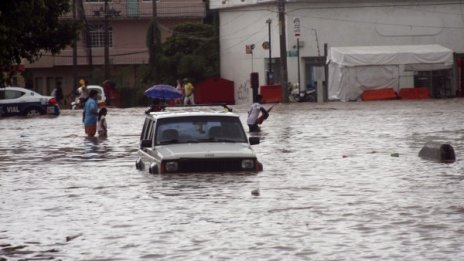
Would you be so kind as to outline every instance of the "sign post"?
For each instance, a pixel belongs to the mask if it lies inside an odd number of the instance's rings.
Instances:
[[[298,83],[299,93],[301,92],[301,88],[300,69],[300,52],[299,39],[301,35],[301,25],[300,20],[297,16],[293,21],[294,23],[294,35],[297,41],[297,46],[296,44],[297,52],[297,65],[298,79]]]
[[[255,47],[255,45],[253,44],[249,45],[247,45],[245,46],[246,54],[251,54],[251,70],[253,73],[253,51]]]

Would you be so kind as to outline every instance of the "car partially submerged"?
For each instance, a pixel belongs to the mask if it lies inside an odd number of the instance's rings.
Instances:
[[[238,115],[227,110],[220,106],[175,106],[165,108],[165,111],[153,112],[146,115],[140,138],[140,146],[136,163],[136,168],[140,170],[146,169],[153,174],[188,173],[200,173],[219,172],[223,173],[238,172],[256,173],[262,170],[262,165],[258,160],[251,146],[259,143],[259,137],[247,137]]]
[[[55,98],[50,96],[44,96],[38,93],[28,89],[20,87],[0,87],[0,117],[13,116],[32,116],[43,115],[47,114],[56,116],[60,114],[60,109],[57,102]]]

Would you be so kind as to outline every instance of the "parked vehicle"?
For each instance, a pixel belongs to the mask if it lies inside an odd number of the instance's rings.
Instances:
[[[308,89],[307,89],[300,91],[299,86],[298,84],[293,84],[289,82],[288,84],[289,96],[289,101],[292,102],[316,102],[317,100],[317,92],[316,88]]]
[[[50,115],[60,115],[60,109],[57,103],[55,98],[50,96],[44,96],[38,93],[31,90],[19,87],[0,87],[0,117],[13,116],[33,116],[49,114]]]
[[[91,90],[95,90],[98,92],[97,101],[99,107],[105,107],[106,105],[106,96],[103,87],[98,85],[88,85],[87,88],[89,93]],[[76,97],[75,101],[71,103],[72,109],[81,109],[83,108],[83,104],[80,104],[79,99],[80,98]]]
[[[218,106],[179,106],[177,107],[166,107],[164,111],[150,113],[146,115],[140,138],[140,146],[136,163],[136,168],[140,170],[146,169],[152,174],[228,172],[245,172],[256,173],[262,170],[262,166],[250,145],[259,144],[259,137],[247,137],[238,115]]]

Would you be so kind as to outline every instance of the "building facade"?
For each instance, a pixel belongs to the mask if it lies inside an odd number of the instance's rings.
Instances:
[[[453,88],[450,95],[462,95],[464,89],[461,79],[461,57],[464,51],[464,6],[458,1],[423,0],[421,1],[407,0],[295,0],[289,1],[271,0],[210,0],[210,8],[219,10],[220,24],[220,33],[221,77],[235,82],[235,95],[237,103],[251,103],[252,93],[250,86],[250,72],[258,72],[260,85],[266,84],[268,80],[267,73],[272,72],[271,82],[280,83],[281,43],[282,37],[286,44],[286,55],[289,81],[296,84],[299,80],[301,89],[316,87],[321,91],[327,80],[324,68],[324,47],[371,46],[440,44],[454,51],[456,55],[456,68],[453,78]],[[414,85],[416,74],[407,73],[399,79],[406,84]],[[281,36],[279,25],[279,16],[282,12],[285,15],[285,33]],[[284,9],[279,9],[279,1],[284,3]],[[256,47],[250,52],[250,45]],[[298,45],[300,53],[296,52]],[[270,52],[268,47],[270,41]]]
[[[153,14],[152,0],[77,0],[74,12],[67,13],[62,19],[75,19],[86,22],[88,28],[87,33],[81,32],[75,51],[70,45],[58,55],[44,54],[39,61],[32,64],[25,63],[26,75],[26,86],[43,94],[49,94],[60,81],[66,95],[71,96],[77,82],[75,78],[83,78],[88,80],[90,84],[101,85],[105,74],[105,57],[109,67],[111,80],[122,86],[128,87],[137,86],[140,80],[141,68],[149,62],[149,54],[146,42],[147,34]],[[156,0],[156,12],[162,41],[170,36],[173,28],[179,24],[189,22],[202,22],[206,14],[206,6],[202,0]],[[108,29],[108,38],[107,57],[105,53],[105,33]],[[105,26],[107,20],[108,27]]]

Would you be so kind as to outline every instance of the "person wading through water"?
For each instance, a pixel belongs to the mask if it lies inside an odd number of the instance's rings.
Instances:
[[[96,133],[97,127],[98,106],[96,101],[98,93],[96,90],[91,90],[89,94],[89,97],[85,103],[84,108],[84,118],[83,120],[85,129],[85,133],[86,133],[88,137],[94,137]]]
[[[252,132],[259,131],[259,126],[257,125],[261,123],[257,121],[260,115],[260,111],[264,119],[267,119],[269,115],[268,111],[263,107],[261,103],[263,98],[262,95],[257,95],[256,98],[256,102],[252,104],[250,109],[248,113],[247,123],[249,127],[249,131]]]

